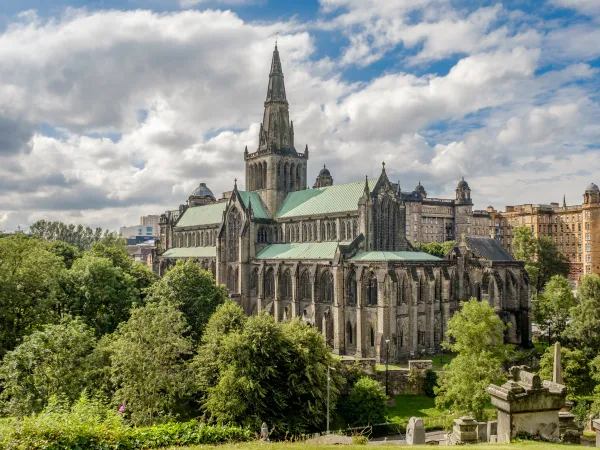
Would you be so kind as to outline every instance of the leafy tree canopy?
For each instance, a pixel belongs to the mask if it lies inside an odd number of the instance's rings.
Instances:
[[[595,384],[590,375],[590,362],[583,351],[579,349],[571,349],[562,347],[561,350],[561,362],[563,373],[563,379],[569,395],[573,397],[588,395],[593,391]],[[539,376],[544,380],[552,380],[553,376],[554,354],[554,345],[547,348],[540,361]]]
[[[545,285],[553,275],[561,275],[565,277],[569,275],[569,265],[568,261],[565,257],[558,249],[551,239],[545,236],[536,237],[529,226],[524,225],[513,228],[513,254],[517,260],[525,261],[525,266],[532,284],[538,292],[542,291]]]
[[[100,228],[93,229],[89,227],[84,227],[83,225],[67,224],[57,221],[51,222],[43,220],[39,220],[29,227],[32,234],[41,239],[48,241],[63,241],[76,247],[80,250],[87,250],[91,247],[93,243],[102,242],[110,245],[123,240],[116,231],[103,230]]]
[[[137,426],[167,421],[175,416],[180,401],[193,391],[193,381],[187,361],[192,353],[193,343],[187,335],[189,328],[184,316],[173,303],[166,300],[150,302],[142,307],[134,308],[128,321],[121,324],[110,340],[108,351],[110,355],[112,380],[116,389],[113,399],[116,404],[126,403],[127,413],[133,423]]]
[[[560,275],[554,275],[546,285],[544,289],[543,293],[538,294],[534,304],[534,321],[544,330],[548,330],[549,335],[548,337],[549,343],[552,338],[560,340],[566,330],[570,316],[570,309],[576,306],[577,301],[571,289],[568,279]]]
[[[452,249],[456,245],[455,241],[447,241],[442,243],[435,242],[429,243],[423,243],[417,246],[420,250],[426,253],[436,256],[440,258],[444,258]]]
[[[505,326],[492,307],[486,302],[478,302],[475,298],[462,304],[462,309],[454,314],[448,323],[448,329],[446,333],[448,340],[443,343],[444,347],[458,354],[446,367],[439,380],[439,388],[436,388],[436,405],[460,413],[473,414],[479,421],[483,418],[485,408],[490,399],[486,389],[491,382],[497,384],[504,381],[504,375],[502,369],[503,363],[508,360],[512,352],[512,346],[503,343]]]
[[[571,318],[565,334],[576,343],[577,348],[585,349],[588,357],[592,357],[596,355],[600,352],[600,276],[592,274],[583,277],[577,293],[578,303],[570,310]]]
[[[43,324],[56,321],[58,317],[56,310],[56,305],[62,295],[61,280],[65,271],[65,266],[62,258],[49,250],[38,240],[22,235],[14,235],[0,239],[0,358],[8,351],[13,349],[24,335],[34,330]]]
[[[86,357],[90,354],[95,343],[94,332],[79,319],[73,319],[67,316],[57,325],[47,325],[25,337],[22,343],[4,357],[0,366],[0,378],[2,389],[0,400],[4,412],[10,415],[22,416],[41,411],[48,403],[51,397],[55,396],[71,402],[76,400],[85,386]]]
[[[317,429],[324,424],[326,409],[326,399],[327,368],[334,365],[335,361],[327,348],[320,332],[297,320],[284,324],[274,322],[273,317],[261,314],[247,319],[241,331],[231,332],[224,337],[218,359],[218,383],[209,388],[204,408],[212,420],[218,423],[236,423],[258,430],[263,421],[279,431],[289,430],[294,433]],[[331,405],[335,405],[342,379],[336,372],[332,372],[331,395]]]
[[[205,325],[218,306],[224,302],[227,297],[225,287],[217,286],[211,273],[202,269],[199,265],[190,260],[186,262],[180,261],[147,290],[150,299],[154,300],[165,299],[176,304],[184,314],[191,328],[191,333],[194,340],[198,341],[203,332]]]
[[[87,323],[94,328],[99,335],[113,332],[120,322],[127,320],[131,308],[135,303],[140,301],[140,294],[132,276],[126,273],[119,267],[115,267],[110,259],[86,253],[83,257],[76,260],[68,274],[69,283],[66,309],[73,315],[80,316]]]

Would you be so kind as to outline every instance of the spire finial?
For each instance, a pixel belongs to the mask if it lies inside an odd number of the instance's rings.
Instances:
[[[235,178],[234,181],[234,189],[237,189],[237,178]]]
[[[278,37],[280,33],[278,32],[279,31],[275,32],[275,50],[277,50]]]
[[[324,170],[326,167],[325,163],[323,166]]]
[[[383,161],[382,164],[382,172],[385,172],[385,161]]]

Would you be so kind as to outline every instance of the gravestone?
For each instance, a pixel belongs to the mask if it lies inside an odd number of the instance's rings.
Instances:
[[[477,430],[478,426],[478,422],[471,417],[467,416],[462,417],[454,420],[453,429],[448,438],[448,439],[452,445],[458,445],[469,444],[478,442]]]
[[[553,376],[553,382],[559,384],[563,384],[562,368],[561,361],[561,347],[559,342],[556,342],[554,348],[554,353]]]
[[[596,433],[596,447],[600,447],[600,419],[595,419],[597,420],[592,420],[592,426],[594,430]]]
[[[423,421],[421,418],[411,417],[408,423],[406,431],[406,443],[409,445],[416,445],[425,444],[425,429]]]
[[[477,441],[480,442],[488,442],[487,435],[487,422],[477,422],[477,429],[476,427],[477,435]]]
[[[497,440],[497,421],[488,421],[487,424],[487,434],[488,442],[496,442]]]
[[[269,441],[269,430],[267,425],[264,421],[261,427],[261,432],[260,437],[261,435],[261,440],[265,441]]]
[[[541,382],[539,375],[529,372],[524,365],[510,368],[510,378],[503,386],[489,385],[488,392],[491,396],[492,404],[498,408],[498,443],[509,443],[520,431],[550,441],[558,441],[560,437],[559,420],[559,410],[564,407],[567,392],[564,385],[548,381]]]

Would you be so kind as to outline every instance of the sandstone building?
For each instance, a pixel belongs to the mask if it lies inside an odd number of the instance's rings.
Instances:
[[[154,267],[161,275],[179,259],[192,259],[213,272],[218,282],[226,285],[232,298],[241,304],[248,315],[266,311],[279,321],[297,317],[319,329],[335,353],[360,358],[384,358],[389,344],[390,355],[397,360],[439,349],[449,319],[464,300],[474,297],[492,304],[504,321],[511,324],[506,336],[507,341],[524,346],[530,345],[530,307],[529,284],[523,264],[514,260],[498,241],[485,237],[467,237],[472,205],[468,184],[462,180],[457,189],[457,199],[452,201],[428,199],[422,186],[410,194],[402,193],[399,185],[388,181],[384,163],[379,178],[334,185],[333,176],[326,167],[320,171],[311,190],[307,170],[309,147],[297,151],[279,54],[275,46],[271,67],[263,117],[256,149],[243,151],[246,168],[246,190],[239,189],[235,181],[232,191],[219,200],[203,182],[191,195],[187,204],[161,215],[159,245]],[[409,240],[416,222],[433,227],[417,235],[444,239],[462,237],[446,261],[414,250]]]

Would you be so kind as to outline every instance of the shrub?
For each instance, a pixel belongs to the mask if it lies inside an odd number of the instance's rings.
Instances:
[[[368,445],[369,440],[367,436],[361,435],[354,435],[356,436],[352,436],[352,443],[356,445]]]
[[[431,369],[426,372],[423,387],[423,392],[425,396],[430,397],[435,397],[435,388],[439,386],[438,381],[437,373]]]
[[[343,416],[350,425],[372,425],[385,422],[385,416],[387,399],[380,383],[368,377],[362,377],[355,383],[348,396],[341,401],[341,412]]]
[[[83,449],[119,449],[128,450],[147,449],[174,446],[205,444],[215,444],[236,441],[247,441],[253,439],[253,433],[238,427],[218,426],[210,426],[195,420],[183,423],[170,423],[140,428],[130,428],[116,411],[107,408],[101,402],[82,396],[78,402],[70,408],[55,400],[41,413],[20,419],[15,418],[0,420],[0,450],[32,450],[45,449],[60,450]]]

